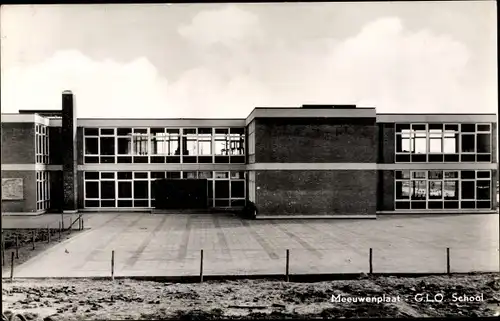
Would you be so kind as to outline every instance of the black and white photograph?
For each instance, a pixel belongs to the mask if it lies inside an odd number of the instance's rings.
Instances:
[[[500,317],[500,262],[497,1],[217,2],[34,4],[5,4],[0,6],[1,118],[1,211],[2,321],[336,319],[486,317]]]

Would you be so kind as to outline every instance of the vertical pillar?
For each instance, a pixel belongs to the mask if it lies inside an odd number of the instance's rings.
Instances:
[[[77,189],[77,145],[76,134],[77,125],[76,110],[74,104],[74,98],[71,91],[64,91],[62,94],[62,128],[61,132],[62,148],[63,177],[62,181],[63,185],[63,211],[66,213],[73,213],[77,212]]]

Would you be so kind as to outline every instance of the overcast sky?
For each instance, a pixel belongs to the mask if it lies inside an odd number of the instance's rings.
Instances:
[[[0,18],[1,46],[1,112],[16,112],[20,109],[60,109],[61,92],[67,88],[75,93],[79,117],[246,117],[254,107],[272,106],[276,107],[299,106],[306,103],[356,104],[376,107],[378,112],[393,113],[439,112],[444,113],[496,113],[498,104],[497,84],[496,1],[456,2],[295,3],[254,4],[58,5],[2,6]]]

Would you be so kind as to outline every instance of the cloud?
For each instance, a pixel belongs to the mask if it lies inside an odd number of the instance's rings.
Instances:
[[[427,112],[433,113],[497,112],[496,79],[477,78],[471,83],[470,53],[467,47],[448,36],[437,34],[430,30],[408,31],[399,18],[389,17],[373,21],[363,27],[356,36],[344,40],[320,38],[291,42],[271,38],[261,33],[259,20],[252,14],[234,7],[222,10],[204,12],[193,18],[192,23],[179,28],[179,32],[197,48],[207,47],[198,54],[204,56],[202,63],[187,70],[173,82],[167,79],[145,58],[139,58],[126,64],[120,64],[110,60],[94,61],[76,51],[59,52],[46,62],[2,70],[2,111],[14,112],[18,109],[60,108],[60,91],[71,88],[77,97],[78,117],[246,117],[255,106],[299,106],[305,103],[320,103],[357,104],[361,106],[376,106],[378,112],[409,113]],[[215,44],[228,50],[208,50]]]
[[[111,117],[118,114],[122,117],[135,117],[139,115],[154,116],[154,110],[168,108],[165,104],[167,81],[157,75],[156,68],[145,58],[140,58],[124,65],[108,60],[99,62],[90,59],[79,52],[71,50],[57,53],[50,59],[40,64],[28,65],[2,70],[2,106],[3,112],[16,112],[20,109],[61,109],[61,92],[67,89],[72,90],[76,98],[77,113],[79,117],[90,117],[94,116]]]
[[[193,18],[190,24],[179,26],[178,33],[192,43],[203,46],[207,46],[215,44],[222,44],[228,46],[232,46],[246,42],[251,38],[257,39],[262,36],[262,31],[259,24],[259,16],[232,5],[230,5],[222,9],[202,11]]]

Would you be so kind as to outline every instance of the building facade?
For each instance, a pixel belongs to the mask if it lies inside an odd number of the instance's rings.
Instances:
[[[22,111],[18,114],[2,114],[2,213],[28,213],[122,210],[148,211],[155,208],[153,182],[158,179],[207,179],[208,207],[217,208],[239,207],[250,200],[255,204],[261,217],[289,216],[373,217],[378,213],[452,213],[491,212],[497,209],[498,160],[497,155],[497,118],[495,114],[377,114],[375,108],[359,108],[349,105],[307,105],[297,108],[255,108],[246,119],[77,119],[72,92],[63,92],[61,112]]]

